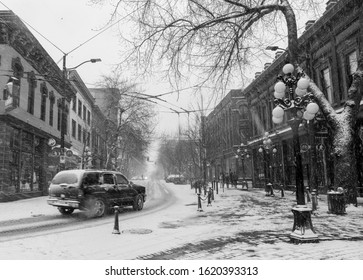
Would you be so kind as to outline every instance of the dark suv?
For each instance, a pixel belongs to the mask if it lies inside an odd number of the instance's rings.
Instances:
[[[82,170],[65,170],[56,174],[49,187],[49,195],[48,204],[57,207],[61,214],[71,214],[76,209],[85,210],[89,212],[91,216],[96,217],[102,216],[109,210],[116,206],[124,207],[125,206],[132,206],[135,211],[142,210],[146,195],[145,191],[145,187],[133,184],[125,176],[118,172],[114,171]]]

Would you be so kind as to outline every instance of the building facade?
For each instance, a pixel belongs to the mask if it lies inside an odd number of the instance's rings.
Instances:
[[[68,82],[64,82],[61,70],[17,16],[10,11],[0,11],[0,84],[3,90],[0,103],[0,200],[7,199],[13,196],[39,195],[47,192],[47,183],[58,170],[59,156],[56,162],[52,159],[54,154],[52,148],[61,142],[61,127],[63,123],[66,132],[69,118],[69,100],[74,96],[74,90]],[[64,135],[65,147],[70,147],[69,134]]]
[[[358,55],[363,49],[363,14],[362,1],[352,0],[342,0],[338,1],[328,1],[326,10],[323,16],[316,22],[307,21],[306,29],[299,39],[301,54],[305,59],[301,66],[322,90],[337,112],[341,110],[346,100],[353,73],[357,66]],[[252,172],[247,177],[255,187],[264,187],[267,181],[293,188],[295,184],[295,164],[291,129],[285,116],[283,123],[277,125],[272,122],[272,111],[274,107],[274,86],[278,75],[282,73],[282,69],[286,61],[287,53],[278,52],[274,61],[266,63],[262,72],[258,72],[251,84],[241,91],[239,97],[246,100],[249,118],[239,120],[239,126],[243,123],[246,129],[243,134],[248,135],[246,143],[252,158],[249,167]],[[311,169],[316,167],[318,171],[315,183],[323,193],[334,183],[333,160],[331,156],[331,147],[328,136],[328,131],[323,118],[318,117],[311,121],[301,124],[299,128],[300,150],[302,156],[304,183],[306,187],[312,186]],[[265,149],[263,142],[266,131],[272,141],[271,149]],[[218,145],[214,145],[210,153],[217,153],[213,158],[222,158],[224,153],[218,149]],[[363,113],[359,113],[357,131],[361,131],[362,117]],[[221,114],[219,122],[232,125],[232,122],[221,121],[226,118]],[[231,126],[220,131],[233,130]],[[213,115],[209,115],[207,119],[213,119]],[[234,146],[229,144],[229,150]],[[361,147],[361,142],[356,144]],[[222,106],[223,102],[216,107]]]

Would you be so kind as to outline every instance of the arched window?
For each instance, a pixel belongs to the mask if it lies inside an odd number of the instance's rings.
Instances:
[[[37,86],[36,76],[35,75],[33,71],[32,71],[29,73],[27,78],[29,86],[28,95],[28,101],[27,112],[31,114],[34,114],[34,105],[35,93],[35,89]]]
[[[13,85],[14,84],[12,93],[13,97],[13,107],[19,107],[20,103],[20,92],[21,78],[23,77],[24,69],[21,63],[21,61],[19,57],[12,59],[12,64],[13,76],[17,79],[13,81]]]

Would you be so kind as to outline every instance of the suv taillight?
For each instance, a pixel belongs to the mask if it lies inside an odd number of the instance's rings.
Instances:
[[[79,189],[78,190],[78,197],[83,197],[84,195],[84,194],[83,190]]]

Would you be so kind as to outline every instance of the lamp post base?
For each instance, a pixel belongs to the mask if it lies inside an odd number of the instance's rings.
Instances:
[[[291,209],[294,215],[294,223],[292,231],[290,234],[290,240],[295,243],[308,243],[319,242],[318,236],[315,232],[312,223],[311,219],[311,215],[312,209],[307,207],[306,205],[298,205]]]

